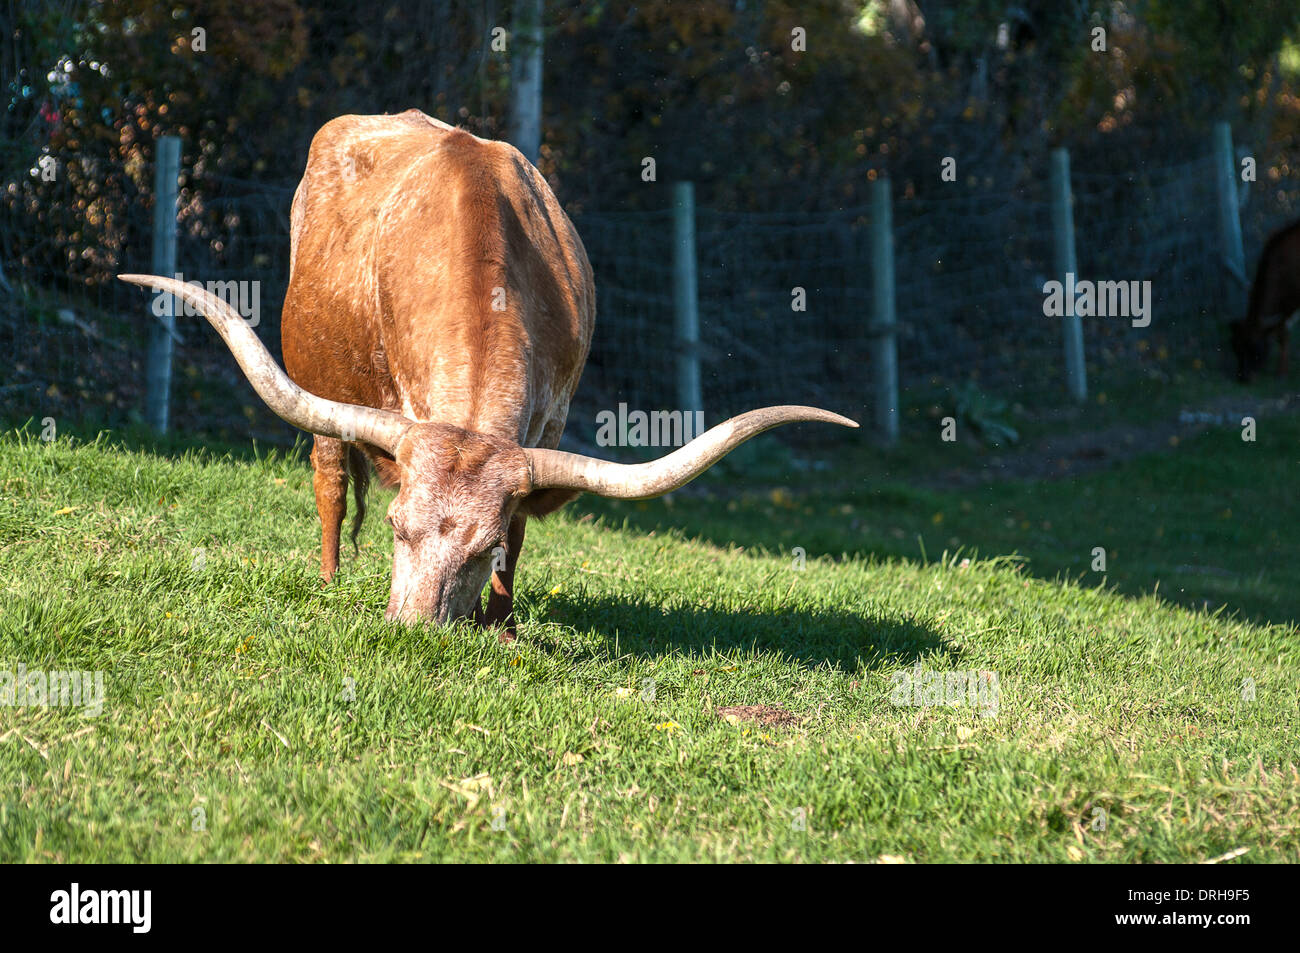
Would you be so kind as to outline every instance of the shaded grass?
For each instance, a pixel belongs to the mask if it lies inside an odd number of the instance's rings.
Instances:
[[[1300,621],[1300,536],[1291,529],[1300,519],[1300,494],[1293,485],[1300,459],[1300,417],[1282,414],[1257,419],[1254,441],[1243,441],[1241,428],[1219,427],[1189,439],[1172,437],[1106,469],[1050,480],[1021,480],[950,489],[928,487],[922,481],[947,466],[976,462],[981,452],[968,446],[913,439],[902,448],[884,453],[861,448],[819,454],[829,469],[797,471],[781,453],[782,477],[761,468],[757,487],[744,479],[739,466],[722,480],[703,480],[664,503],[583,502],[593,513],[643,531],[676,527],[721,545],[736,544],[770,554],[848,554],[917,559],[949,552],[1019,555],[1030,573],[1045,579],[1065,578],[1112,586],[1129,595],[1156,593],[1180,604],[1239,613],[1250,620],[1289,623]]]

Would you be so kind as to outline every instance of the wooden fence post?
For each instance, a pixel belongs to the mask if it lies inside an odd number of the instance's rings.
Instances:
[[[1244,288],[1250,287],[1245,272],[1244,253],[1237,186],[1237,175],[1230,124],[1226,122],[1216,122],[1213,133],[1219,240],[1222,263],[1231,276]],[[1242,312],[1240,295],[1238,294],[1233,313]]]
[[[1069,285],[1068,275],[1077,275],[1077,266],[1073,217],[1069,153],[1064,147],[1052,150],[1050,184],[1055,278],[1065,286]],[[1075,401],[1082,402],[1087,398],[1087,389],[1082,330],[1079,315],[1071,313],[1062,317],[1066,379],[1068,392]]]
[[[873,421],[878,438],[887,444],[894,444],[899,438],[897,353],[896,336],[897,328],[891,192],[889,179],[883,175],[871,182],[871,241],[873,313],[870,329],[873,373]]]
[[[514,34],[511,38],[510,69],[511,96],[509,139],[535,166],[538,162],[541,137],[541,117],[543,70],[543,0],[516,0],[514,14]]]
[[[180,151],[180,139],[174,136],[164,136],[157,139],[154,185],[154,202],[151,273],[165,277],[172,277],[176,274],[177,202]],[[175,329],[176,299],[164,292],[159,292],[165,299],[162,317],[155,317],[154,301],[150,302],[150,329],[146,370],[146,418],[149,425],[159,434],[167,432],[169,420],[169,400],[172,372],[172,346]]]
[[[703,410],[700,369],[698,301],[693,182],[686,181],[673,184],[673,278],[678,409],[685,413]]]

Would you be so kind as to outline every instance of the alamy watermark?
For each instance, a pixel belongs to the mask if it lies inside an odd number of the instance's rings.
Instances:
[[[205,283],[197,280],[185,282],[182,273],[175,273],[175,279],[208,292],[228,305],[241,316],[249,327],[257,327],[260,322],[260,281],[224,281],[210,280]],[[186,301],[176,302],[170,293],[160,293],[154,299],[151,306],[153,315],[160,318],[164,317],[170,312],[178,316],[195,317],[202,315],[202,311]]]
[[[98,925],[128,925],[136,935],[151,932],[152,891],[148,889],[140,890],[83,889],[78,882],[73,882],[68,890],[54,890],[50,896],[51,907],[49,919],[52,924],[59,925],[93,924]]]
[[[597,433],[595,438],[597,446],[665,447],[686,445],[705,431],[703,411],[628,411],[627,403],[619,403],[617,413],[605,409],[596,414]]]
[[[97,716],[102,713],[104,700],[104,671],[29,671],[24,664],[19,664],[14,671],[0,671],[0,705],[15,707],[37,706],[42,707],[83,707],[88,715]]]
[[[1065,283],[1051,279],[1043,285],[1044,300],[1043,313],[1049,317],[1129,317],[1133,327],[1146,328],[1151,322],[1151,281],[1106,281],[1076,280],[1074,273],[1067,273]]]
[[[894,688],[890,695],[892,703],[899,706],[934,707],[945,705],[954,707],[965,706],[979,709],[983,716],[996,716],[999,707],[1000,693],[997,673],[992,671],[925,671],[918,662],[912,671],[902,670],[893,675]]]

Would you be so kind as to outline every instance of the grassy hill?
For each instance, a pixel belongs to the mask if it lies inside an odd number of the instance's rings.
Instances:
[[[316,578],[318,532],[307,467],[299,458],[150,453],[114,445],[0,436],[0,669],[103,671],[106,695],[100,715],[59,707],[0,707],[0,861],[774,860],[793,861],[1198,861],[1249,847],[1239,862],[1300,859],[1300,778],[1296,770],[1298,581],[1293,474],[1300,424],[1279,415],[1243,450],[1238,431],[1225,428],[1072,480],[959,488],[878,482],[854,466],[745,494],[728,474],[667,502],[614,504],[584,499],[556,518],[530,526],[521,568],[521,640],[506,647],[467,628],[406,628],[384,622],[391,544],[375,498],[360,550],[327,589]],[[946,704],[896,704],[905,677],[932,692],[936,676]],[[1107,548],[1107,573],[1090,571],[1093,547]]]

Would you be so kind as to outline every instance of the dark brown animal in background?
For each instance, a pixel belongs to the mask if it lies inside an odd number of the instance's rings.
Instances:
[[[591,269],[581,239],[540,173],[511,145],[480,139],[412,110],[393,116],[343,116],[325,125],[313,139],[304,176],[293,200],[290,274],[281,327],[286,376],[235,310],[199,287],[157,276],[121,275],[123,281],[170,292],[202,312],[226,342],[257,393],[279,417],[316,435],[311,457],[322,536],[321,569],[325,581],[336,573],[349,474],[355,483],[354,542],[363,512],[368,456],[385,484],[401,486],[387,513],[395,537],[388,619],[472,619],[513,633],[513,579],[528,516],[544,516],[585,491],[625,500],[658,496],[686,484],[743,441],[773,426],[802,420],[858,426],[851,420],[818,408],[785,406],[755,410],[728,420],[668,456],[645,464],[623,465],[556,450],[589,349],[596,301]],[[485,612],[480,601],[489,576],[492,584]]]
[[[1243,382],[1249,381],[1266,363],[1269,337],[1276,337],[1279,345],[1278,375],[1285,376],[1288,368],[1289,321],[1294,313],[1300,309],[1300,220],[1273,233],[1265,243],[1250,291],[1246,318],[1231,323],[1231,341],[1237,364],[1237,378]]]

